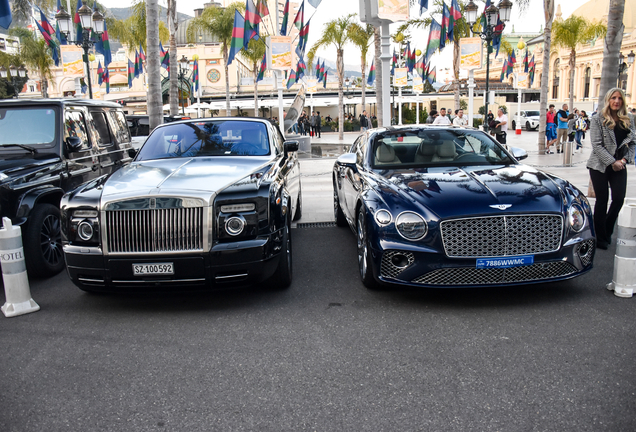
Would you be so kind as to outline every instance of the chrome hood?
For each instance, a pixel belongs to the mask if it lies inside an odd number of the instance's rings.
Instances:
[[[104,184],[102,195],[102,204],[115,201],[152,195],[157,196],[194,196],[204,199],[209,205],[217,193],[241,179],[257,171],[271,162],[270,157],[199,157],[195,158],[176,158],[134,162],[112,174]]]

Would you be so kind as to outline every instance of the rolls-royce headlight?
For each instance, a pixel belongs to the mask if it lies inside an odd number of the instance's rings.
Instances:
[[[222,205],[220,210],[224,213],[234,213],[241,212],[254,211],[255,209],[255,204],[251,203],[245,203],[243,204]]]
[[[236,236],[242,233],[245,227],[246,223],[245,219],[240,216],[233,216],[225,220],[225,229],[228,234],[232,236]]]
[[[422,238],[426,235],[428,230],[426,221],[418,214],[411,212],[404,212],[399,215],[396,220],[396,228],[401,236],[408,240],[418,240]]]
[[[585,214],[581,208],[577,205],[572,205],[568,211],[568,220],[571,227],[575,232],[580,232],[584,228],[586,219]]]
[[[376,222],[381,226],[385,226],[389,224],[392,220],[391,214],[387,210],[383,209],[376,212],[375,215]]]
[[[81,222],[80,222],[77,229],[78,236],[79,236],[81,240],[86,241],[90,241],[94,235],[94,231],[93,226],[91,222],[86,220]]]

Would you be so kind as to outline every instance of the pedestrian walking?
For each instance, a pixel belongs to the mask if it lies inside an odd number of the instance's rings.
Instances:
[[[576,146],[576,151],[582,150],[582,143],[581,141],[584,135],[585,129],[586,131],[587,124],[583,115],[584,111],[581,111],[581,115],[575,120],[575,126],[574,126]]]
[[[370,122],[370,120],[366,113],[366,110],[363,110],[362,114],[360,115],[360,119],[359,119],[362,132],[368,130]]]
[[[453,120],[453,125],[458,126],[468,126],[468,119],[462,114],[464,114],[462,109],[458,109],[456,117]]]
[[[430,112],[429,116],[426,121],[426,124],[432,124],[435,120],[435,119],[438,115],[438,114],[437,110],[433,109]]]
[[[592,152],[587,162],[587,166],[596,198],[594,209],[594,224],[598,248],[606,250],[612,242],[611,238],[614,227],[625,198],[627,183],[627,174],[626,165],[634,161],[636,145],[636,132],[634,124],[634,117],[627,114],[625,100],[625,93],[620,88],[612,88],[606,93],[602,107],[597,115],[591,118],[590,129]],[[611,205],[607,207],[609,198],[608,185],[611,189]]]
[[[449,119],[446,115],[446,109],[441,107],[440,111],[440,115],[436,117],[434,121],[433,120],[433,124],[438,125],[436,124],[445,125],[450,125],[451,123]]]
[[[550,151],[550,146],[556,142],[557,138],[556,128],[557,126],[555,119],[556,113],[554,104],[550,104],[549,109],[546,114],[546,154],[554,153]]]
[[[313,136],[320,137],[320,131],[321,123],[320,118],[315,111],[314,111],[310,120],[311,127],[313,132]]]
[[[568,133],[568,117],[569,113],[567,104],[563,104],[561,109],[556,113],[557,127],[557,142],[556,140],[557,153],[561,153],[563,146],[567,139]]]
[[[497,124],[497,128],[498,130],[495,135],[496,140],[500,143],[506,145],[507,137],[508,123],[508,119],[502,108],[497,109],[497,118],[494,120]]]

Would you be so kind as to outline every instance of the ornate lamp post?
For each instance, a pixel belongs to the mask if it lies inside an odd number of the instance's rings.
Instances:
[[[93,47],[95,42],[90,39],[91,31],[94,31],[100,39],[104,29],[104,16],[96,9],[93,13],[93,10],[85,4],[78,10],[82,28],[82,34],[77,36],[78,40],[71,40],[70,37],[72,21],[70,15],[62,8],[55,16],[61,32],[67,38],[68,42],[79,46],[84,50],[83,59],[86,66],[87,74],[87,79],[90,99],[93,98],[90,74],[90,65],[88,55],[89,49]]]
[[[625,62],[625,56],[620,52],[619,60],[618,75],[617,85],[620,89],[621,85],[621,77],[634,62],[636,55],[632,50],[627,56],[627,62]]]
[[[495,30],[499,17],[504,24],[509,21],[512,7],[512,2],[509,0],[502,0],[497,7],[491,4],[485,11],[486,19],[486,24],[480,32],[473,32],[473,34],[478,34],[486,43],[487,52],[486,59],[487,64],[486,75],[486,86],[485,109],[484,113],[486,119],[488,114],[489,92],[489,56],[491,49],[493,37],[498,33]],[[467,21],[472,30],[473,26],[477,20],[478,6],[471,0],[465,8],[466,16]],[[486,120],[484,126],[484,130],[488,132],[488,125]]]
[[[347,77],[346,76],[344,83],[344,84],[346,88],[346,92],[345,96],[346,96],[348,100],[349,96],[349,90],[351,83],[350,79]],[[345,114],[349,115],[349,108],[350,108],[348,104],[345,104]]]
[[[180,84],[183,83],[187,83],[187,77],[186,75],[189,70],[189,60],[183,55],[179,62],[179,68],[178,79],[180,83],[179,102],[181,103],[181,96],[183,95],[185,84]],[[183,98],[182,111],[182,115],[185,115],[184,111],[185,99],[185,95]]]
[[[14,90],[14,95],[18,99],[20,91],[17,85],[16,80],[17,77],[24,78],[27,76],[27,70],[21,65],[18,69],[15,65],[11,65],[8,70],[2,66],[0,66],[0,77],[8,80],[8,74],[11,78],[11,83]]]

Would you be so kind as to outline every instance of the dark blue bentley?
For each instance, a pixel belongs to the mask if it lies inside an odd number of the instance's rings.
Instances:
[[[567,181],[517,162],[528,155],[523,149],[507,150],[481,131],[454,127],[412,126],[370,130],[358,138],[349,152],[339,157],[333,169],[335,219],[339,226],[349,225],[357,236],[359,271],[364,284],[371,289],[385,283],[424,287],[471,287],[525,284],[569,279],[591,270],[595,249],[595,241],[591,209],[583,193]]]

